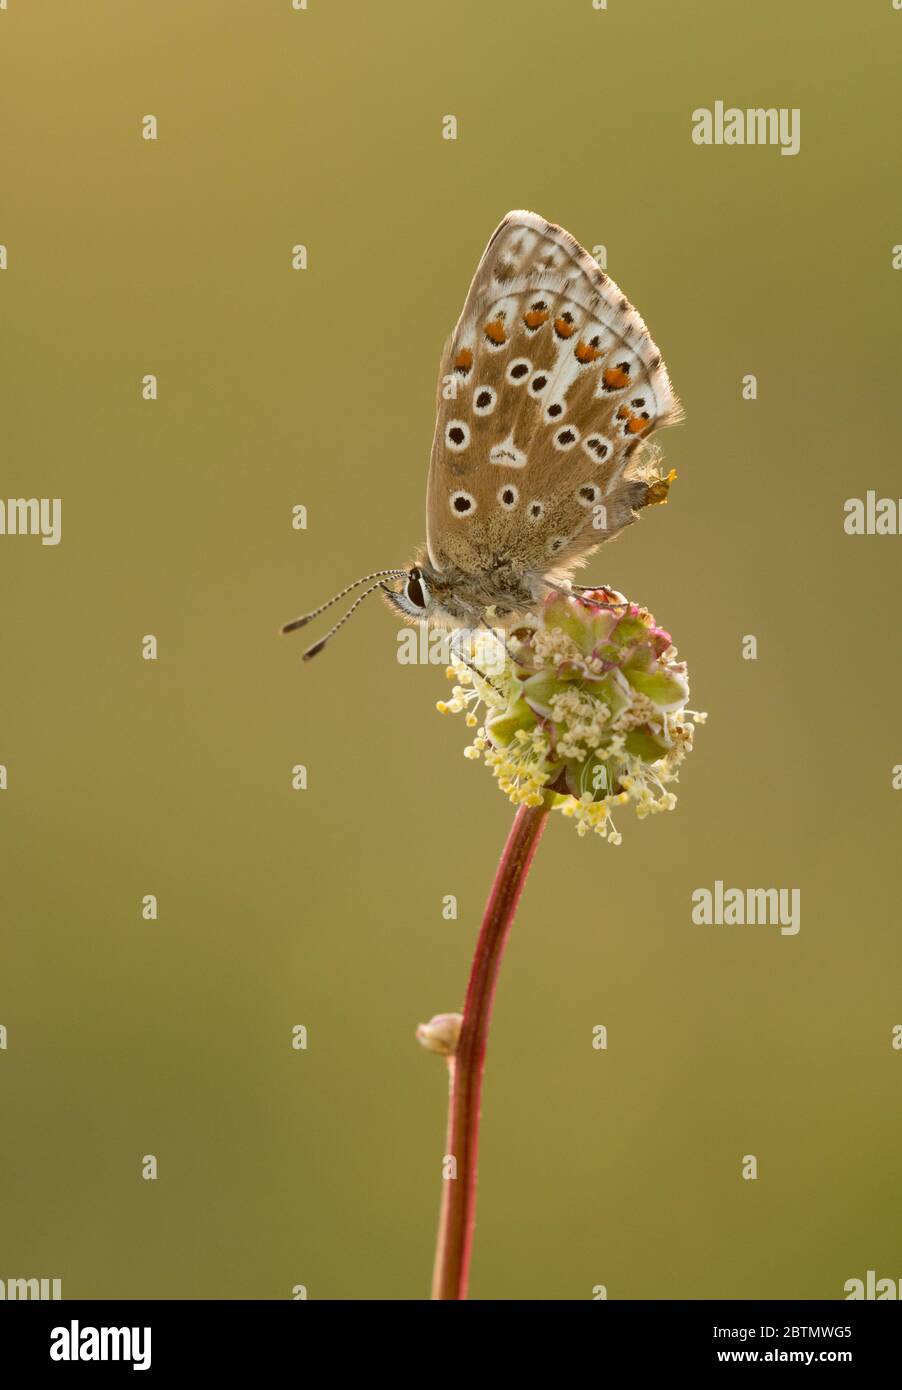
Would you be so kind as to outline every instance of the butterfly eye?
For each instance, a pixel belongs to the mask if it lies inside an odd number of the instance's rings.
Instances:
[[[517,489],[513,486],[509,484],[501,488],[497,494],[498,500],[504,509],[511,510],[516,506],[519,496]]]
[[[428,598],[428,590],[418,571],[413,570],[409,575],[406,586],[406,596],[411,603],[420,608],[426,609]]]

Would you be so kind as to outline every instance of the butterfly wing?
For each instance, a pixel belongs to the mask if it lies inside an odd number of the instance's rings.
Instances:
[[[486,246],[441,365],[436,423],[427,488],[427,548],[437,570],[456,565],[470,574],[489,565],[493,556],[512,555],[525,569],[541,573],[570,567],[634,520],[639,507],[666,497],[667,480],[658,480],[649,453],[641,447],[653,430],[678,418],[678,405],[660,354],[639,314],[578,242],[563,229],[526,210],[507,214]]]

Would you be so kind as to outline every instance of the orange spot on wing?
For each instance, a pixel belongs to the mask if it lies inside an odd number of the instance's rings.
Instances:
[[[575,325],[560,316],[554,321],[554,328],[558,337],[566,339],[573,335],[576,331]]]
[[[471,369],[473,362],[473,354],[471,350],[463,347],[458,353],[454,363],[454,369],[465,376]]]
[[[549,315],[547,311],[530,309],[523,316],[523,321],[529,329],[534,330],[540,327],[548,319]]]
[[[625,430],[629,433],[635,435],[640,434],[650,427],[652,421],[632,412],[626,405],[622,405],[617,411],[616,418],[626,421]]]
[[[484,330],[486,337],[497,346],[503,345],[506,341],[506,336],[503,322],[498,318],[487,323]]]
[[[629,371],[618,366],[606,368],[603,374],[604,383],[607,388],[613,390],[617,390],[625,388],[629,383]]]
[[[590,345],[580,340],[577,345],[575,351],[575,355],[580,363],[586,364],[596,360],[602,354],[601,350]]]

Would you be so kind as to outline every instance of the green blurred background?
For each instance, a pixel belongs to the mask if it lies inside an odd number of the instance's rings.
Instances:
[[[548,0],[308,4],[11,0],[0,18],[3,117],[3,495],[63,498],[63,543],[3,537],[2,889],[0,1105],[0,1277],[62,1277],[64,1297],[267,1298],[416,1299],[428,1295],[445,1128],[445,1065],[416,1046],[416,1023],[460,1004],[480,913],[511,814],[486,771],[463,761],[464,726],[433,711],[448,687],[441,669],[397,664],[395,621],[376,601],[315,665],[300,666],[303,638],[278,639],[277,625],[368,569],[406,562],[421,539],[438,359],[488,235],[509,207],[532,207],[608,253],[608,269],[647,318],[686,408],[685,425],[660,436],[679,484],[587,572],[649,604],[691,664],[693,703],[711,714],[684,769],[678,811],[643,823],[622,816],[623,847],[582,840],[556,816],[541,846],[503,969],[487,1063],[473,1298],[655,1298],[841,1298],[848,1277],[902,1276],[898,1207],[902,948],[898,920],[900,650],[893,613],[902,538],[843,535],[846,497],[901,493],[898,462],[899,133],[898,69],[902,19],[887,0],[848,7],[781,3]],[[693,926],[689,895],[714,883],[801,888],[802,931]],[[801,108],[801,150],[695,147],[690,112],[715,103]],[[143,374],[159,375],[159,401],[141,400]],[[159,895],[159,921],[142,921],[141,897]],[[145,633],[158,636],[159,661],[140,659]],[[293,764],[308,766],[308,790],[291,790]],[[159,1180],[141,1180],[145,1153],[158,1156]],[[308,270],[290,269],[294,244],[308,246]],[[458,116],[458,141],[441,139],[443,115]],[[759,377],[758,401],[740,397],[746,373]],[[156,143],[140,138],[145,114],[160,122]],[[741,659],[744,635],[758,637],[758,661]],[[309,508],[308,530],[291,529],[295,504]],[[307,1051],[291,1050],[296,1023],[310,1031]],[[758,1156],[758,1181],[740,1177],[747,1153]],[[447,893],[458,895],[458,921],[442,920]],[[608,1026],[608,1051],[591,1047],[597,1023]]]

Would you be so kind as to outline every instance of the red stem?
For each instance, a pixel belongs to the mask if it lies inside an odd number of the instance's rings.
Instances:
[[[491,1013],[501,960],[526,876],[547,819],[552,797],[547,795],[539,807],[519,806],[500,860],[484,915],[471,968],[463,1013],[463,1021],[455,1056],[450,1060],[451,1078],[446,1155],[456,1158],[456,1176],[444,1178],[432,1290],[433,1300],[462,1300],[466,1297],[475,1218],[478,1135],[482,1079]]]

